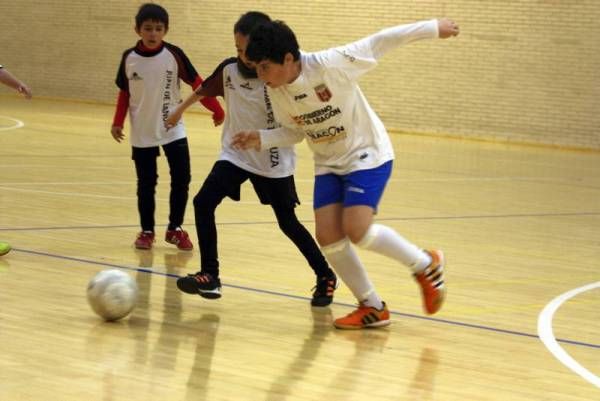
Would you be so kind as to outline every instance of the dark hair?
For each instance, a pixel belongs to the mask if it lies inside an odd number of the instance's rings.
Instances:
[[[149,3],[144,3],[139,9],[137,14],[135,18],[136,24],[136,28],[139,29],[144,22],[149,20],[152,21],[162,22],[165,26],[166,29],[168,29],[169,23],[169,16],[165,8],[157,4]]]
[[[246,56],[249,60],[257,63],[265,60],[269,60],[279,64],[283,64],[286,53],[291,53],[295,61],[299,60],[300,55],[298,42],[293,31],[282,21],[272,21],[258,26],[251,32],[248,45],[246,49]]]
[[[235,23],[234,28],[234,33],[239,33],[243,35],[249,35],[254,28],[259,24],[271,22],[270,17],[266,14],[261,12],[255,11],[250,11],[240,16],[239,20]]]

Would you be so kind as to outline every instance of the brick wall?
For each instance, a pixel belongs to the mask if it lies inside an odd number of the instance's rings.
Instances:
[[[208,1],[168,0],[161,3],[170,12],[171,26],[166,40],[181,46],[204,77],[224,58],[235,55],[231,28],[239,15],[248,10],[260,10],[287,22],[296,32],[302,48],[310,51],[347,43],[388,26],[441,16],[453,17],[460,25],[463,32],[458,39],[423,41],[397,49],[384,57],[377,68],[362,79],[361,87],[390,130],[408,132],[571,147],[600,149],[600,3],[596,0],[403,0],[291,1]],[[114,0],[94,1],[44,1],[20,0],[16,2],[1,1],[0,8],[3,41],[0,62],[30,85],[38,96],[113,102],[116,94],[114,79],[122,51],[137,42],[133,18],[141,1]]]

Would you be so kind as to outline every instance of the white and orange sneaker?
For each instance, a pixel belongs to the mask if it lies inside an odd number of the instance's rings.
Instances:
[[[425,250],[430,255],[432,260],[431,264],[422,271],[422,272],[414,274],[415,280],[419,283],[421,288],[424,308],[427,314],[433,314],[440,310],[444,301],[446,293],[446,289],[444,281],[444,268],[445,260],[443,252],[440,250]]]
[[[339,318],[334,321],[334,326],[339,329],[358,329],[380,327],[389,325],[391,323],[390,318],[390,314],[386,304],[383,301],[383,307],[379,310],[373,307],[370,307],[360,303],[357,309],[346,316],[342,318]]]

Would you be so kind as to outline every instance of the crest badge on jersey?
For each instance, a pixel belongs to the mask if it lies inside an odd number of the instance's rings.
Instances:
[[[315,92],[319,99],[323,102],[327,102],[332,98],[332,94],[330,90],[325,84],[321,84],[314,88]]]

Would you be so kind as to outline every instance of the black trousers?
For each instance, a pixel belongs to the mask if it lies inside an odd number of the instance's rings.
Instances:
[[[333,273],[315,241],[309,232],[298,220],[294,209],[299,202],[293,176],[281,178],[270,178],[259,176],[240,168],[229,162],[220,160],[215,163],[211,171],[194,199],[195,221],[201,256],[201,271],[219,278],[219,268],[215,211],[217,207],[226,196],[236,201],[240,201],[240,187],[246,180],[250,180],[262,204],[267,204],[271,206],[275,214],[280,229],[296,246],[305,258],[317,277],[329,276]]]
[[[174,229],[183,223],[188,196],[189,184],[191,180],[189,148],[187,138],[183,138],[162,146],[163,150],[168,162],[171,181],[169,204],[169,229]],[[155,222],[154,218],[155,206],[155,189],[158,181],[157,164],[157,158],[160,154],[159,147],[143,148],[133,147],[132,155],[135,165],[137,177],[137,199],[141,228],[145,231],[154,231]]]

